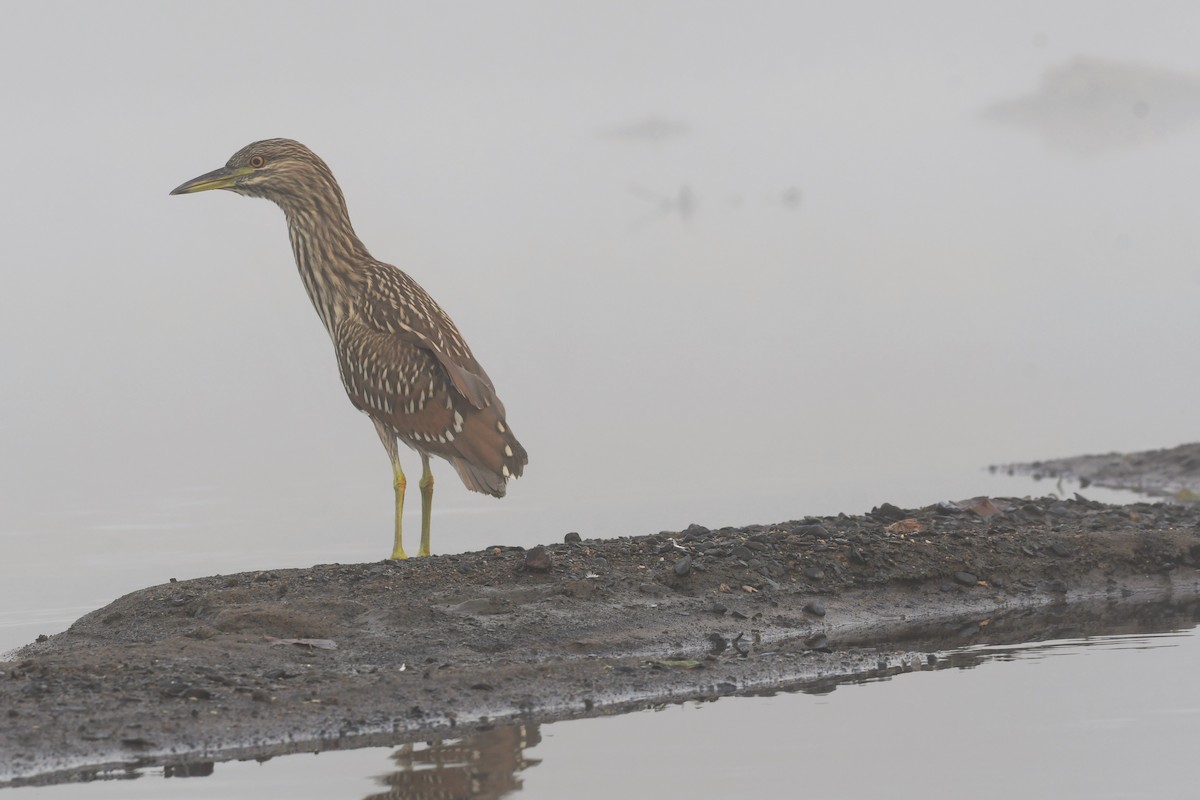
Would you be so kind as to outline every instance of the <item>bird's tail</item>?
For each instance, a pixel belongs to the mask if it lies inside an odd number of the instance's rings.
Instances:
[[[462,434],[454,441],[460,455],[450,459],[463,482],[469,489],[497,497],[505,496],[507,479],[521,477],[528,459],[526,450],[517,440],[493,406],[478,410],[468,415],[464,422]]]

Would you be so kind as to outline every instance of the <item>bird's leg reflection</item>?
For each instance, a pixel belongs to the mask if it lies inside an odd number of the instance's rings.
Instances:
[[[436,798],[499,798],[522,788],[523,784],[516,774],[539,763],[540,759],[527,759],[523,751],[540,743],[540,734],[538,725],[517,724],[492,729],[453,740],[433,740],[424,746],[404,745],[391,755],[399,769],[376,779],[388,787],[386,792],[368,796],[367,800],[384,800],[388,798],[404,798],[408,800],[432,800]]]

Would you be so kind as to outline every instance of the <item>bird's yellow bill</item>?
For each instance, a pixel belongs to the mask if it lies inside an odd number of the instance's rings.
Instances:
[[[175,195],[199,192],[203,191],[229,188],[235,184],[238,178],[255,170],[249,167],[233,168],[223,167],[188,181],[172,190],[170,194]]]

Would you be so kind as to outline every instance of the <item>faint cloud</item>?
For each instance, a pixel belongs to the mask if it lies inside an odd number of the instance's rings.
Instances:
[[[1151,66],[1078,56],[1067,63],[1047,69],[1037,90],[1025,96],[999,102],[983,111],[984,118],[997,123],[1018,125],[1033,129],[1054,149],[1092,155],[1110,150],[1157,143],[1200,118],[1200,77]]]
[[[609,128],[601,132],[600,136],[606,139],[636,143],[658,145],[685,137],[690,131],[690,126],[684,123],[655,115],[651,115],[637,121]]]

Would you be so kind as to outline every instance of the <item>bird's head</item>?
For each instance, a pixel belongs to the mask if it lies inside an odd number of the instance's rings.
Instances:
[[[336,182],[326,164],[302,143],[288,139],[269,139],[252,143],[235,153],[225,166],[190,180],[171,191],[170,195],[185,194],[217,189],[225,189],[244,195],[268,198],[286,207],[292,199],[309,196],[315,191],[327,190],[331,185],[336,192]]]

